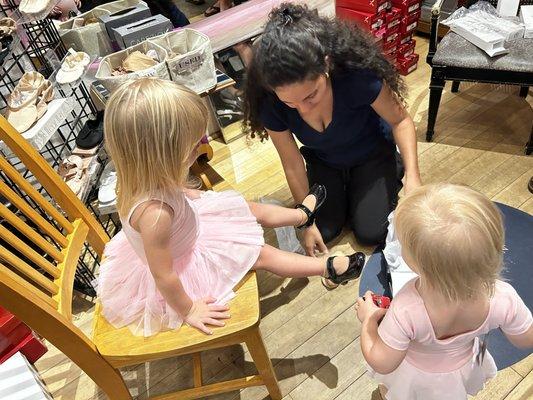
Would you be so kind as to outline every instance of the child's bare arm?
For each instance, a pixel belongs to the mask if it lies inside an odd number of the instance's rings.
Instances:
[[[515,346],[521,348],[532,348],[533,346],[533,325],[531,325],[527,331],[521,334],[517,335],[515,335],[505,334],[509,341]]]
[[[224,322],[219,320],[230,317],[227,313],[227,306],[211,304],[216,300],[208,298],[199,301],[193,302],[185,291],[179,278],[172,267],[172,255],[170,249],[170,231],[172,223],[173,212],[170,207],[155,200],[146,205],[141,211],[136,221],[132,221],[132,225],[140,231],[149,267],[157,287],[165,300],[188,324],[197,328],[208,335],[213,332],[205,325],[223,326]]]
[[[378,333],[378,321],[385,315],[386,310],[377,307],[373,302],[372,298],[372,294],[369,290],[363,298],[358,299],[356,306],[358,317],[362,323],[362,329],[360,339],[362,352],[365,359],[371,368],[379,374],[387,374],[393,372],[401,363],[405,357],[407,350],[402,351],[392,348],[382,341]]]

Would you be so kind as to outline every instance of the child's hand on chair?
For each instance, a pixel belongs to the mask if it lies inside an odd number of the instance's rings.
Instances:
[[[209,297],[201,300],[194,301],[189,312],[183,321],[190,326],[198,329],[204,333],[209,335],[213,334],[213,331],[207,327],[207,325],[223,327],[226,323],[220,320],[230,318],[229,309],[228,305],[215,305],[216,299]]]

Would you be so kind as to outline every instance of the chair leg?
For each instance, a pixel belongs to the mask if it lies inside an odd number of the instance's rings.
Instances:
[[[451,92],[453,93],[457,93],[459,91],[460,81],[453,81],[452,83]]]
[[[428,119],[426,137],[426,141],[430,142],[434,134],[434,130],[441,97],[445,82],[444,80],[432,78],[430,85],[430,94],[428,115]]]
[[[245,340],[246,344],[260,375],[269,393],[272,400],[281,400],[282,396],[272,364],[266,349],[260,332],[258,327],[251,330],[247,335]]]
[[[526,98],[528,94],[529,90],[529,86],[522,86],[520,87],[519,96],[525,98]]]

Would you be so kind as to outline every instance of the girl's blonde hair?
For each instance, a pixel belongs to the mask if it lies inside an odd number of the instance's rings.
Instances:
[[[181,186],[186,185],[192,153],[206,132],[207,118],[207,110],[200,97],[192,91],[169,81],[153,78],[142,78],[125,83],[113,93],[106,106],[104,125],[106,147],[115,165],[117,173],[117,194],[119,215],[126,216],[134,203],[142,198],[171,192]]]
[[[480,291],[486,291],[489,295],[493,295],[495,282],[501,272],[504,244],[504,231],[501,214],[496,206],[484,195],[466,186],[442,183],[429,185],[418,188],[401,200],[395,212],[395,227],[399,241],[424,281],[450,301],[462,301],[476,297]]]

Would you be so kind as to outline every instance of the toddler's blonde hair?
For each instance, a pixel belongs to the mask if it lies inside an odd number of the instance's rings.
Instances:
[[[455,302],[467,300],[476,297],[482,290],[492,296],[495,282],[501,272],[504,243],[504,231],[501,214],[496,206],[484,195],[466,186],[442,183],[429,185],[418,188],[401,200],[395,212],[395,228],[402,247],[414,264],[424,281],[450,301]]]
[[[117,190],[118,210],[120,215],[126,216],[135,202],[144,197],[149,197],[162,193],[168,193],[186,184],[190,165],[191,154],[206,132],[207,118],[207,110],[200,97],[192,91],[175,83],[156,78],[143,78],[127,82],[115,91],[107,102],[104,125],[106,147],[115,165],[117,173]]]

